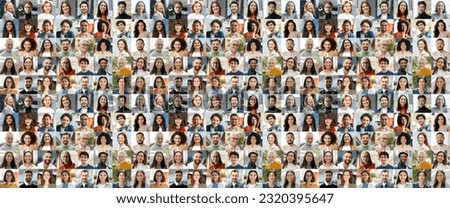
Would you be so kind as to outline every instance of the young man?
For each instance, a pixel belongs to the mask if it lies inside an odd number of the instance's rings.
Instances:
[[[84,57],[78,59],[79,71],[76,75],[96,75],[91,71],[89,69],[89,59]]]
[[[425,106],[427,102],[427,99],[425,95],[419,95],[418,98],[418,110],[417,108],[416,113],[431,113],[431,109],[430,109]]]
[[[230,126],[225,130],[227,131],[231,131],[240,132],[244,130],[240,127],[239,122],[239,116],[237,114],[233,113],[234,114],[231,114],[229,118],[230,118]]]
[[[117,38],[131,38],[131,36],[130,32],[125,30],[126,22],[123,20],[118,20],[116,23],[116,27],[118,30]]]
[[[230,10],[231,14],[230,14],[225,18],[228,19],[244,19],[244,16],[243,15],[238,13],[239,11],[239,6],[238,2],[234,1],[232,1],[229,5]]]
[[[239,59],[234,57],[232,58],[230,58],[228,62],[229,68],[228,72],[229,71],[226,75],[232,76],[237,75],[243,75],[245,74],[241,71],[240,71],[238,67],[239,67]]]
[[[435,61],[439,58],[441,57],[449,59],[447,58],[450,56],[450,52],[447,51],[443,48],[445,48],[445,44],[444,39],[440,38],[436,39],[436,48],[437,50],[431,53],[431,55]]]
[[[379,5],[381,13],[381,14],[377,16],[377,19],[392,19],[394,18],[393,15],[392,15],[388,13],[389,9],[389,3],[386,1],[382,1]]]
[[[56,76],[56,74],[52,69],[52,62],[53,62],[52,58],[48,57],[44,59],[42,64],[43,66],[42,68],[38,70],[38,75],[43,76]]]
[[[203,155],[201,151],[197,151],[193,154],[192,158],[192,162],[188,163],[187,166],[188,169],[206,169],[206,166],[201,163],[202,161]]]
[[[379,97],[380,107],[380,108],[375,111],[378,113],[393,113],[393,109],[390,106],[389,101],[389,97],[387,95],[383,94]]]
[[[281,16],[280,15],[276,13],[276,8],[277,6],[275,1],[270,1],[267,3],[268,9],[268,17],[267,15],[265,19],[281,19]]]
[[[291,132],[287,132],[285,136],[286,142],[287,144],[282,146],[282,149],[285,154],[286,154],[290,151],[297,151],[299,147],[298,145],[294,143],[295,139],[295,137],[293,133]]]
[[[350,132],[355,130],[353,126],[352,125],[352,118],[350,114],[347,113],[343,115],[343,120],[342,124],[338,129],[339,132]]]
[[[81,182],[76,185],[75,188],[94,188],[94,187],[93,183],[89,182],[89,171],[87,170],[82,170],[79,177],[81,180]]]
[[[375,130],[378,131],[393,132],[393,129],[388,125],[389,117],[387,114],[381,114],[380,117],[380,126]]]
[[[416,23],[416,28],[417,28],[419,33],[417,34],[417,38],[431,38],[431,34],[430,32],[425,30],[426,26],[426,22],[423,20],[418,20]]]
[[[275,131],[281,131],[281,129],[280,125],[276,125],[276,118],[274,114],[268,114],[266,115],[266,119],[268,126],[267,132],[268,131],[270,132]]]
[[[243,184],[240,182],[239,181],[239,171],[235,169],[230,172],[230,179],[231,179],[230,183],[226,184],[225,188],[244,188]]]
[[[131,113],[131,111],[127,106],[126,108],[127,98],[125,95],[119,95],[118,98],[118,111],[117,109],[116,113]]]
[[[444,144],[445,138],[445,137],[444,133],[440,132],[439,132],[437,133],[436,134],[436,142],[437,144],[431,147],[431,148],[435,155],[436,154],[440,151],[443,151],[448,153],[450,151],[450,147],[448,145]]]
[[[175,179],[173,183],[168,187],[170,188],[187,188],[187,185],[182,182],[183,176],[183,172],[180,170],[176,170],[174,174],[174,179]]]
[[[378,154],[379,162],[380,160],[379,166],[376,167],[376,169],[394,169],[394,167],[388,163],[389,161],[389,153],[385,151],[383,151]]]
[[[351,76],[356,76],[356,73],[352,70],[353,64],[353,59],[349,57],[348,57],[344,59],[343,64],[342,62],[343,67],[337,71],[338,75]]]
[[[79,24],[80,31],[76,36],[76,38],[93,38],[93,36],[89,30],[88,31],[89,22],[86,20],[81,20]]]
[[[77,89],[77,94],[82,94],[89,95],[93,93],[93,91],[89,86],[89,78],[86,76],[82,76],[84,77],[81,77],[80,81],[81,85],[81,87],[78,91]]]
[[[431,16],[430,15],[426,13],[426,6],[427,6],[425,1],[418,1],[418,17],[417,15],[415,19],[431,19]]]
[[[89,153],[85,151],[83,151],[79,153],[78,156],[80,164],[76,169],[94,169],[94,167],[88,163],[89,159]]]
[[[393,72],[389,70],[388,65],[389,67],[389,59],[384,57],[381,58],[380,57],[378,63],[380,68],[378,73],[375,75],[394,75],[394,73]]]
[[[281,109],[280,109],[276,107],[277,101],[277,97],[274,95],[269,95],[268,98],[268,104],[267,108],[266,113],[281,113]]]
[[[232,95],[229,97],[230,107],[231,108],[227,109],[227,113],[243,113],[243,110],[239,104],[239,98],[240,100],[239,96],[235,95]]]
[[[375,53],[371,50],[371,46],[370,43],[371,43],[369,39],[363,39],[359,42],[361,42],[361,49],[358,53],[357,51],[357,55],[359,58],[366,57],[370,57],[375,56]]]
[[[224,37],[226,38],[243,38],[243,36],[239,30],[239,22],[236,20],[231,20],[229,24],[230,25],[229,29],[230,27],[230,32]]]
[[[267,22],[266,20],[266,25],[268,30],[267,33],[267,38],[281,38],[281,36],[280,32],[275,30],[276,28],[276,22],[273,20],[268,20]]]
[[[374,187],[377,188],[394,188],[393,184],[390,182],[389,181],[389,171],[387,170],[382,170],[380,174],[380,183],[379,183]]]
[[[356,167],[352,164],[351,164],[353,156],[353,153],[350,151],[346,151],[342,157],[342,162],[338,163],[337,167],[339,168],[337,169],[356,169]]]
[[[211,49],[210,51],[206,53],[206,55],[208,58],[219,57],[225,56],[225,53],[219,49],[221,48],[220,43],[221,43],[219,39],[214,39],[210,41],[211,43]]]
[[[323,183],[318,187],[322,188],[337,188],[337,185],[332,183],[333,176],[333,172],[330,170],[326,170],[324,174],[325,175],[324,179],[325,179]]]
[[[81,14],[77,16],[77,19],[94,19],[94,16],[91,14],[89,14],[89,5],[87,1],[82,1],[79,5],[81,13]]]
[[[376,36],[376,38],[393,38],[393,36],[388,29],[389,29],[389,22],[385,19],[384,19],[380,21],[380,31]]]
[[[145,144],[144,145],[145,137],[144,133],[140,132],[139,132],[137,133],[136,134],[136,142],[137,144],[131,147],[131,148],[135,155],[136,154],[140,151],[148,152],[147,151],[149,150],[149,146]]]
[[[126,13],[126,8],[127,6],[125,1],[119,1],[117,5],[118,15],[115,19],[131,19],[131,16]]]
[[[198,57],[196,58],[195,58],[192,64],[193,67],[187,71],[188,75],[193,76],[203,76],[207,75],[202,69],[203,64],[202,62],[202,58]]]
[[[117,131],[121,132],[124,131],[131,131],[131,127],[128,125],[126,125],[126,118],[124,114],[118,114],[116,115],[117,127]]]
[[[244,167],[238,163],[239,161],[239,153],[235,151],[230,151],[228,155],[229,155],[229,159],[230,165],[225,168],[227,169],[244,169]]]
[[[426,124],[426,118],[424,114],[418,114],[416,115],[416,119],[418,126],[417,131],[420,132],[430,132],[432,128],[431,127],[430,125]]]

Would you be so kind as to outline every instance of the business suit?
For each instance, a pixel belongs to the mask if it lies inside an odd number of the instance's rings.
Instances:
[[[228,183],[225,187],[226,188],[243,188],[243,184],[238,182],[239,183],[237,183],[233,185],[232,183]]]
[[[83,186],[83,184],[82,183],[78,183],[75,187],[76,188],[94,188],[93,184],[89,182],[87,183]]]
[[[93,94],[93,90],[89,88],[87,89],[80,89],[76,91],[76,94],[83,94],[88,95],[89,94]]]
[[[385,89],[380,89],[376,91],[376,94],[392,94],[393,92],[393,90],[389,88]]]
[[[382,183],[378,183],[375,187],[376,188],[393,188],[393,184],[389,182],[384,185]]]

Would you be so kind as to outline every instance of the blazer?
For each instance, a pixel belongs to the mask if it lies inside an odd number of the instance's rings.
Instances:
[[[93,15],[88,13],[87,18],[88,19],[94,19],[94,16]],[[82,14],[78,15],[76,19],[81,19],[82,15],[80,15]]]
[[[389,107],[387,109],[388,114],[389,113],[393,113],[393,109]],[[381,108],[379,109],[378,110],[377,108],[376,113],[380,113],[381,112]]]
[[[218,131],[223,132],[224,131],[224,127],[223,126],[219,124],[217,127],[213,128],[213,130],[217,132]],[[206,129],[207,131],[211,131],[211,125],[207,125]]]
[[[88,107],[87,109],[87,113],[94,113],[94,110],[92,108]],[[78,109],[77,108],[76,113],[81,113],[81,109],[82,111],[81,107],[80,109]]]
[[[228,183],[225,187],[226,188],[244,188],[243,184],[238,182],[239,183],[236,183],[235,187],[232,187],[232,183]]]
[[[376,188],[393,188],[393,184],[389,182],[385,184],[387,185],[384,187],[382,187],[382,183],[378,183],[375,187]]]
[[[73,32],[71,31],[69,31],[65,34],[64,38],[75,38],[75,36]],[[56,33],[56,37],[59,38],[61,38],[61,31],[57,31]]]
[[[375,38],[375,36],[373,32],[372,31],[368,31],[365,35],[364,38]],[[359,38],[361,38],[361,32],[359,31],[356,32],[356,37]]]
[[[394,16],[388,13],[387,18],[388,19],[394,19]],[[380,15],[382,14],[378,15],[376,19],[381,19],[382,15]]]
[[[243,15],[238,13],[237,15],[237,19],[244,19],[244,16]],[[231,14],[227,16],[226,19],[231,19],[232,15]]]
[[[218,31],[215,35],[214,33],[214,36],[211,36],[211,31],[207,31],[206,33],[206,37],[209,38],[224,38],[224,34],[222,31]]]
[[[78,183],[75,187],[76,188],[94,188],[94,185],[92,183],[88,182],[89,183],[86,183],[85,187],[82,187],[82,183]]]

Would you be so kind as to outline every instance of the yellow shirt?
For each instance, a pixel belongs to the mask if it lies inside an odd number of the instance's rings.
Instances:
[[[132,168],[132,164],[127,162],[124,162],[119,164],[114,168],[117,169],[130,169]]]
[[[132,72],[130,69],[126,68],[121,68],[123,69],[118,69],[120,70],[116,71],[116,76],[131,76]]]
[[[425,162],[424,163],[418,164],[415,169],[420,170],[427,169],[431,169],[432,167],[431,163]]]
[[[416,72],[416,76],[429,76],[433,73],[432,72],[430,69],[426,68],[423,68],[417,71]]]
[[[282,164],[277,162],[273,162],[275,163],[271,163],[267,165],[266,165],[265,169],[271,170],[274,169],[280,169],[282,168]]]
[[[272,68],[274,69],[271,69],[267,71],[266,71],[265,75],[266,73],[266,76],[280,76],[282,75],[282,71],[281,70],[277,68]]]

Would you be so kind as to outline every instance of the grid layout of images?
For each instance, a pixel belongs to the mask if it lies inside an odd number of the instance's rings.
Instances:
[[[274,0],[161,0],[95,0],[89,1],[43,0],[1,1],[0,44],[0,188],[450,188],[449,152],[450,138],[450,106],[445,101],[450,99],[450,75],[449,60],[450,42],[448,2],[439,0],[374,0]]]

